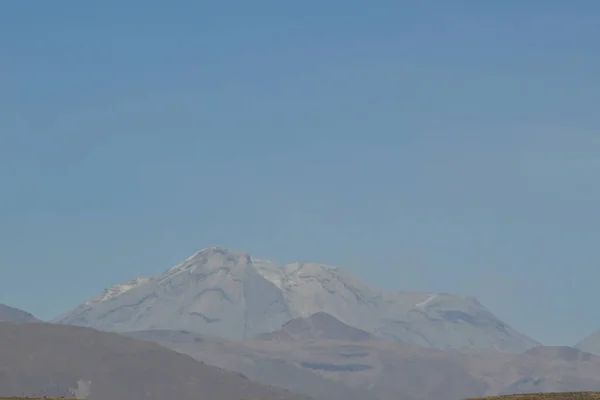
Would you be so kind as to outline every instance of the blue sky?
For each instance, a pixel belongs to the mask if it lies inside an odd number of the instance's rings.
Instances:
[[[42,318],[53,318],[111,285],[141,275],[159,273],[201,248],[215,244],[283,262],[312,261],[346,266],[370,282],[387,289],[437,291],[473,295],[510,325],[547,344],[570,344],[600,328],[598,305],[600,204],[600,3],[593,1],[482,1],[402,1],[332,1],[328,2],[236,1],[219,5],[186,0],[168,7],[166,2],[8,2],[0,6],[0,269],[0,301],[32,312]]]

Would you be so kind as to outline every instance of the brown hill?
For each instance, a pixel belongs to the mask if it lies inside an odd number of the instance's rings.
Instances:
[[[25,324],[0,322],[0,389],[3,396],[17,396],[86,397],[90,399],[130,400],[175,398],[179,400],[252,399],[261,398],[295,400],[301,398],[285,390],[254,383],[238,373],[230,372],[201,363],[188,356],[169,350],[154,343],[131,339],[117,334],[102,332],[87,328],[43,323],[29,323]]]

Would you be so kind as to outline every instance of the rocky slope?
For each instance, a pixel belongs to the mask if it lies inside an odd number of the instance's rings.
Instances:
[[[197,399],[253,399],[264,398],[288,400],[300,400],[300,396],[293,395],[287,391],[254,383],[237,373],[227,371],[201,363],[190,357],[165,348],[156,344],[124,337],[114,333],[101,332],[87,328],[41,323],[12,323],[0,322],[0,388],[3,396],[29,396],[76,397],[94,399],[129,400]]]
[[[376,335],[431,348],[474,349],[489,349],[497,351],[519,352],[536,345],[535,341],[516,331],[498,319],[474,298],[434,293],[386,292],[375,288],[341,268],[309,263],[296,263],[281,265],[271,261],[254,258],[245,253],[212,247],[197,253],[159,276],[138,279],[112,287],[74,310],[58,318],[55,322],[78,325],[119,332],[157,329],[184,330],[233,339],[248,339],[259,334],[278,330],[290,320],[324,312],[350,326]]]

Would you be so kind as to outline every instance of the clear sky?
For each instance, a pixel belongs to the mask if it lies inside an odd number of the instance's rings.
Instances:
[[[150,1],[53,2],[40,0],[3,2],[0,10],[0,301],[49,319],[78,305],[108,286],[139,276],[159,273],[200,249],[214,244],[282,262],[311,261],[346,266],[371,283],[387,289],[437,291],[473,295],[506,322],[546,344],[570,344],[600,328],[598,285],[600,281],[600,1],[300,1],[164,2]]]

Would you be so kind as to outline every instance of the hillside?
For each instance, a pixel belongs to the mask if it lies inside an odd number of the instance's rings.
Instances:
[[[362,341],[321,339],[315,340],[283,340],[277,335],[270,340],[230,341],[187,333],[162,331],[146,332],[130,332],[125,335],[151,340],[207,363],[244,374],[254,381],[279,386],[312,397],[344,400],[385,399],[427,400],[437,398],[448,399],[517,393],[587,390],[594,391],[600,390],[600,358],[570,347],[537,347],[520,354],[489,352],[470,354],[424,348],[388,340],[366,340]]]
[[[248,399],[265,398],[293,400],[300,398],[284,390],[253,383],[241,375],[201,363],[188,356],[172,351],[153,343],[127,338],[117,334],[102,332],[87,328],[41,323],[18,324],[2,322],[0,328],[0,386],[3,396],[14,396],[87,397],[91,400],[100,399],[123,400],[160,400],[171,398],[181,400]]]
[[[438,293],[390,292],[377,289],[342,268],[310,263],[296,263],[280,265],[272,261],[254,258],[246,253],[211,247],[197,253],[159,276],[139,278],[110,288],[54,321],[59,323],[85,326],[103,330],[121,332],[158,329],[184,330],[231,339],[248,339],[260,334],[276,331],[291,320],[306,317],[320,312],[327,313],[348,326],[379,336],[431,348],[446,349],[481,349],[508,352],[520,352],[539,344],[498,319],[474,298]]]
[[[4,304],[0,304],[0,322],[39,322],[41,321],[31,314],[25,311],[12,307],[8,306]]]

